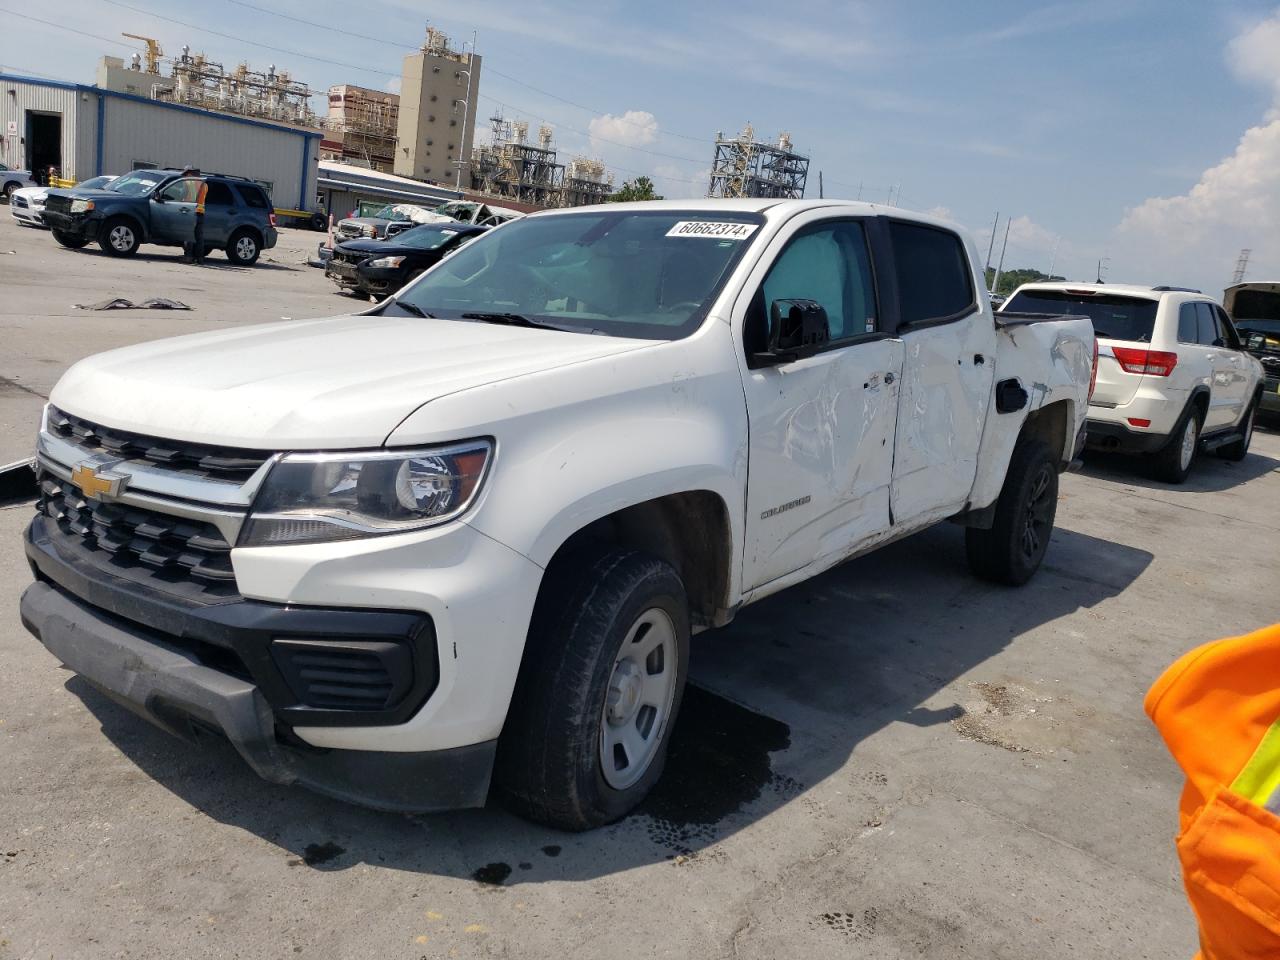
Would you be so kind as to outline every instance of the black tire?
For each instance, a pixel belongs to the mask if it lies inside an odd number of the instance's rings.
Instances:
[[[327,230],[328,220],[322,213],[315,213],[310,216],[308,223],[310,227],[313,231],[320,232]]]
[[[233,233],[229,239],[225,251],[228,260],[232,263],[239,266],[251,266],[256,263],[261,253],[261,239],[255,231],[245,228],[241,228]]]
[[[1177,424],[1167,444],[1151,458],[1151,471],[1154,478],[1170,484],[1181,484],[1188,478],[1198,450],[1203,416],[1198,406],[1191,406],[1184,414]],[[1184,456],[1184,445],[1187,441],[1191,443],[1191,452],[1189,458]],[[1194,436],[1188,441],[1187,436],[1188,432],[1193,432]]]
[[[56,242],[65,247],[70,249],[77,250],[82,248],[87,245],[88,240],[82,237],[70,235],[58,230],[50,230]]]
[[[102,250],[109,255],[119,257],[129,257],[135,255],[141,242],[140,230],[135,222],[125,217],[114,217],[104,222],[100,229],[98,243]]]
[[[1246,457],[1251,441],[1257,414],[1259,398],[1254,398],[1247,409],[1241,427],[1242,434],[1241,439],[1221,447],[1216,452],[1220,458],[1233,462],[1240,462]]]
[[[993,525],[990,529],[966,528],[966,553],[972,571],[981,578],[1012,586],[1024,585],[1041,565],[1053,530],[1058,496],[1058,473],[1056,461],[1048,446],[1042,440],[1019,440],[1014,450],[1003,487],[997,503]]]
[[[602,549],[560,559],[549,569],[534,612],[520,675],[499,745],[495,776],[496,793],[517,812],[534,821],[569,831],[587,830],[621,818],[643,800],[662,774],[671,733],[680,705],[688,665],[689,623],[686,594],[680,577],[668,563],[647,554],[625,549]],[[666,718],[650,730],[648,766],[636,768],[637,781],[619,790],[606,781],[603,757],[606,724],[611,724],[610,686],[623,661],[622,650],[634,625],[659,614],[669,618],[674,643],[674,689]],[[634,715],[637,726],[644,707]]]
[[[13,193],[19,188],[19,184],[14,181],[10,181],[5,184],[2,192],[7,201],[11,201]]]

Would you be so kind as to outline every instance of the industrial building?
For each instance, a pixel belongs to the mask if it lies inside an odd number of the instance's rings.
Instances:
[[[321,160],[351,163],[387,173],[394,172],[400,99],[398,95],[349,84],[330,86],[328,93],[328,113],[323,121],[324,135],[321,145]]]
[[[120,174],[139,168],[194,166],[204,170],[247,177],[266,187],[277,207],[311,210],[316,206],[320,130],[226,112],[217,112],[140,93],[0,73],[0,161],[19,168],[43,170],[53,166],[63,178],[79,180],[103,174]],[[144,71],[128,69],[143,86],[152,75]]]
[[[404,57],[397,127],[397,145],[393,170],[396,175],[445,184],[465,182],[467,173],[456,165],[470,160],[482,62],[482,58],[474,53],[453,50],[446,35],[428,26],[426,39],[419,51]]]
[[[573,206],[602,202],[613,190],[613,180],[601,160],[575,156],[567,165],[559,162],[553,139],[553,129],[545,124],[539,127],[537,144],[528,143],[528,123],[524,121],[507,121],[499,114],[490,118],[491,129],[490,142],[477,147],[471,155],[471,188],[479,193],[541,207]]]
[[[722,132],[717,134],[707,197],[801,199],[804,195],[810,158],[795,153],[789,133],[781,133],[773,143],[757,139],[749,123],[737,137],[726,138]]]

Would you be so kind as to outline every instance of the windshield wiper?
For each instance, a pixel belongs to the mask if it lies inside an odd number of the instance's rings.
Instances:
[[[460,315],[460,319],[475,320],[490,323],[537,328],[559,329],[563,330],[564,328],[546,322],[535,320],[525,315],[511,312],[467,312]]]
[[[392,298],[389,304],[397,306],[419,317],[427,319],[436,319],[434,316],[426,312],[416,304],[409,301]]]

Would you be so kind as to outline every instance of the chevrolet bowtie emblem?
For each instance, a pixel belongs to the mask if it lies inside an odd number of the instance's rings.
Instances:
[[[99,470],[86,462],[74,467],[70,480],[88,497],[113,498],[119,497],[124,491],[130,477],[126,474],[116,473],[106,469]]]

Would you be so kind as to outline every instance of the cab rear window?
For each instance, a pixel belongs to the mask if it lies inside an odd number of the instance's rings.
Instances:
[[[1070,315],[1088,317],[1092,322],[1096,336],[1102,338],[1149,343],[1153,334],[1158,301],[1112,294],[1093,294],[1086,292],[1047,290],[1019,291],[1002,309],[1011,312]]]

